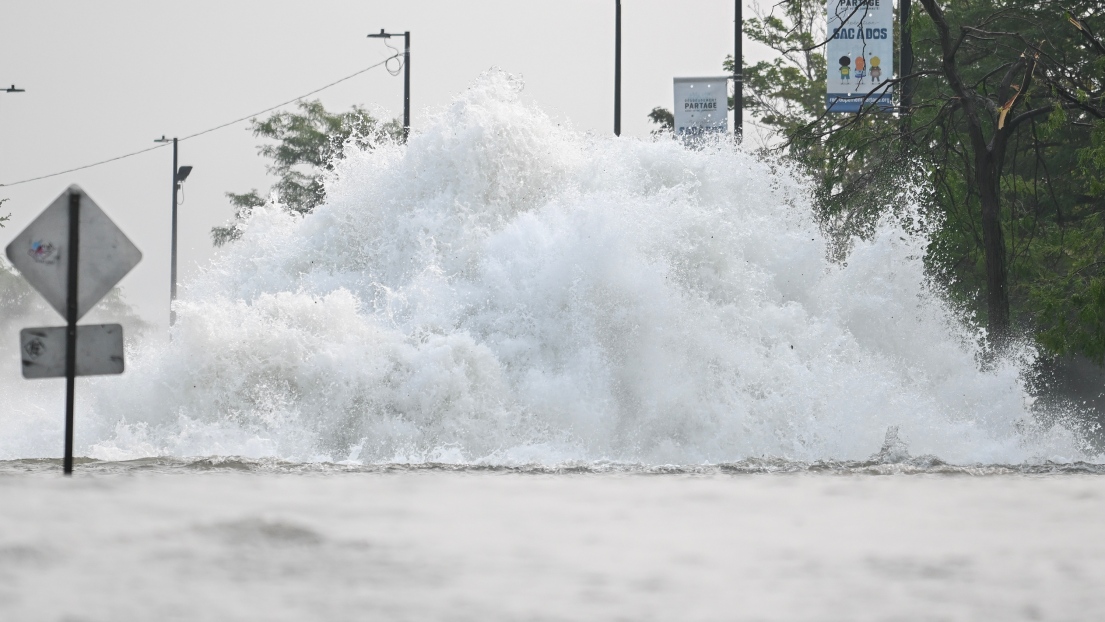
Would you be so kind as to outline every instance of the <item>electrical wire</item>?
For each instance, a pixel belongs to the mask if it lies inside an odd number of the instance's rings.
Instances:
[[[398,50],[395,55],[391,56],[380,62],[370,66],[295,98],[234,120],[178,139],[179,142],[207,134],[253,118],[257,116],[296,102],[360,75],[374,68],[384,65],[399,56]],[[10,187],[54,177],[99,166],[166,147],[170,143],[163,143],[155,146],[71,169],[9,183],[1,183],[0,187]]]
[[[254,113],[245,116],[212,128],[205,130],[180,138],[179,141],[182,141],[197,137],[227,127],[296,102],[334,86],[366,72],[377,67],[384,65],[396,56],[392,56],[382,61],[302,95],[295,98]]]
[[[386,47],[387,47],[396,53],[392,56],[385,60],[385,68],[392,77],[397,77],[402,70],[406,62],[405,53],[401,53],[399,49],[391,46],[388,39],[384,39],[383,41]],[[393,70],[390,65],[390,60],[400,59],[397,67]]]
[[[8,187],[54,177],[61,175],[94,167],[120,160],[158,149],[166,147],[166,144],[159,144],[159,145],[138,151],[90,164],[58,172],[5,184],[0,184],[0,187]]]

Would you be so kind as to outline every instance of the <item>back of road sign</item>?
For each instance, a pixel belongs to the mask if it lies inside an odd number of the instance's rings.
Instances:
[[[124,346],[122,326],[118,324],[86,325],[77,327],[76,376],[121,374],[124,370]],[[28,379],[66,377],[66,327],[25,328],[20,334],[23,376]]]
[[[64,192],[6,247],[7,257],[26,279],[62,316],[66,318],[68,273],[69,217],[69,197],[71,193],[81,193],[77,311],[78,319],[84,315],[141,260],[141,253],[101,209],[78,187],[74,185]]]

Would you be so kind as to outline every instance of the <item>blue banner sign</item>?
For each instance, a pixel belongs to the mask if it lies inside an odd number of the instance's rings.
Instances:
[[[827,70],[827,85],[826,108],[828,112],[854,112],[870,108],[893,112],[892,87],[886,82],[893,77],[894,60],[893,29],[894,18],[892,0],[828,0],[827,7],[828,42],[826,46]]]

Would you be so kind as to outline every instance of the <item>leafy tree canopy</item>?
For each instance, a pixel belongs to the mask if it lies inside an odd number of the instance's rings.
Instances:
[[[804,166],[814,181],[816,202],[827,230],[841,240],[866,233],[881,214],[893,206],[902,180],[924,182],[932,212],[941,223],[926,259],[931,274],[945,285],[950,295],[996,336],[999,332],[1028,331],[1045,350],[1058,354],[1081,354],[1105,362],[1105,56],[1100,34],[1105,31],[1105,6],[1098,0],[1072,0],[1064,4],[1023,0],[914,0],[910,23],[915,63],[909,82],[892,81],[898,94],[908,85],[913,96],[909,114],[825,114],[824,2],[820,0],[781,0],[745,23],[745,35],[777,51],[776,58],[744,67],[744,106],[748,117],[776,132],[770,149]],[[731,57],[723,67],[732,71]]]
[[[674,116],[671,111],[662,107],[656,107],[647,115],[650,121],[659,127],[651,131],[651,135],[656,136],[670,134],[674,132]]]
[[[326,199],[323,178],[345,154],[347,147],[369,148],[381,139],[401,140],[402,128],[396,120],[381,123],[361,107],[355,106],[348,112],[333,113],[326,110],[320,101],[299,101],[297,111],[278,112],[263,121],[252,119],[251,128],[253,135],[275,141],[258,146],[258,153],[271,161],[266,172],[278,178],[270,192],[284,209],[301,214],[309,213]],[[255,208],[269,201],[254,189],[242,194],[228,192],[227,196],[235,209],[235,218],[230,224],[212,229],[213,241],[217,247],[240,237],[244,223]]]

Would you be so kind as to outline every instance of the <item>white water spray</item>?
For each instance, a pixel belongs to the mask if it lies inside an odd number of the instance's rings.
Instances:
[[[762,456],[794,460],[863,459],[878,451],[891,426],[912,454],[930,454],[958,464],[1082,459],[1076,437],[1057,426],[1042,431],[1025,407],[1019,367],[1011,361],[980,372],[977,338],[925,284],[922,259],[927,240],[888,220],[868,240],[856,240],[845,265],[831,262],[801,177],[731,148],[689,150],[671,141],[651,142],[584,135],[561,127],[518,99],[519,82],[492,71],[438,115],[408,143],[351,153],[326,182],[327,202],[302,219],[271,206],[256,211],[241,240],[226,247],[200,277],[185,287],[172,344],[134,352],[126,376],[94,382],[95,401],[79,415],[78,448],[96,458],[233,455],[300,461],[519,463],[561,464],[606,461],[689,464],[727,462]],[[26,443],[4,443],[0,458],[26,457]]]

